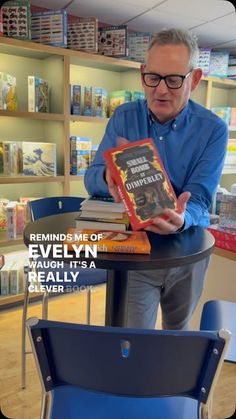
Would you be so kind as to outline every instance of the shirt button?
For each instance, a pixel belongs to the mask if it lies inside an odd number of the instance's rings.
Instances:
[[[177,124],[175,122],[173,125],[173,126],[174,131],[177,127]]]
[[[164,139],[163,135],[162,137],[161,135],[159,138],[160,141],[163,141]]]

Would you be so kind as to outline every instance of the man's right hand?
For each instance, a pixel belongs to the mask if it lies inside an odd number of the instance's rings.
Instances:
[[[121,202],[121,200],[120,195],[119,195],[117,186],[113,178],[112,177],[110,170],[108,167],[106,167],[105,172],[105,177],[108,187],[109,192],[113,198],[116,203]]]

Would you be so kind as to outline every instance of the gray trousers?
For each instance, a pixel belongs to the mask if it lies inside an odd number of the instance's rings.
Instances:
[[[154,329],[156,323],[158,307],[160,303],[162,314],[162,325],[163,329],[185,330],[188,328],[188,324],[200,298],[203,289],[206,272],[209,263],[210,257],[196,263],[175,268],[153,270],[141,271],[130,271],[128,282],[126,313],[126,327]]]

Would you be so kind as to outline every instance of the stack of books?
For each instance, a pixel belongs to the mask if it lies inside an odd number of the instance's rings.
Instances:
[[[123,203],[115,203],[112,198],[106,197],[100,197],[95,196],[84,199],[81,204],[81,209],[80,213],[76,216],[76,228],[97,229],[110,230],[121,231],[125,231],[129,226],[129,220]]]

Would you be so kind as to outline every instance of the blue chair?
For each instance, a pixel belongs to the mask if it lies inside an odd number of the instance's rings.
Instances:
[[[223,362],[223,358],[230,336],[228,331],[222,330],[218,332],[196,331],[164,331],[93,326],[82,325],[42,320],[31,318],[26,322],[43,389],[41,418],[49,417],[53,419],[125,419],[129,418],[142,419],[190,419],[201,418],[202,408],[208,401]]]
[[[200,325],[200,330],[218,330],[221,328],[228,329],[232,333],[232,337],[229,346],[228,350],[225,355],[225,361],[236,363],[236,302],[233,302],[221,300],[212,300],[206,302],[203,307]]]
[[[32,221],[48,216],[62,213],[79,211],[81,202],[85,198],[63,196],[59,197],[48,197],[29,202],[29,207]],[[80,270],[77,282],[73,282],[74,289],[83,286],[88,286],[87,299],[87,323],[90,324],[91,292],[89,287],[107,282],[107,271],[102,269],[93,269],[85,268]],[[21,350],[22,360],[22,388],[25,388],[26,378],[26,355],[31,352],[26,352],[26,323],[29,300],[30,295],[29,290],[29,283],[26,279],[24,294],[24,301],[22,319],[22,346]],[[47,320],[48,314],[48,301],[49,293],[44,291],[42,298],[42,318]],[[64,272],[67,271],[69,277],[71,271],[77,271],[78,269],[72,269],[66,266],[62,269],[54,269],[54,272],[57,272],[64,279]],[[60,282],[66,293],[68,290],[68,283]],[[43,271],[50,271],[50,268],[41,268],[36,271],[38,272]],[[44,261],[43,257],[37,260]]]

